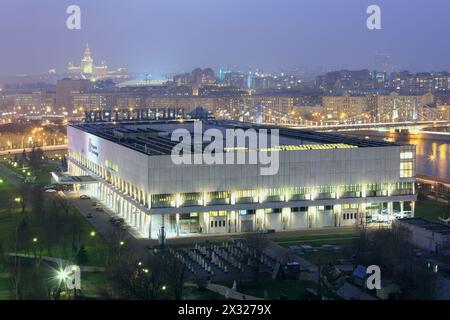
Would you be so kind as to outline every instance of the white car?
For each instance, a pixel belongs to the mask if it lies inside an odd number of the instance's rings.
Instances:
[[[48,189],[44,191],[47,193],[55,193],[58,191],[54,189]]]

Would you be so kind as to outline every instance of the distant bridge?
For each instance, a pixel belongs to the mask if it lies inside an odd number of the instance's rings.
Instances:
[[[438,126],[441,127],[450,126],[450,121],[443,121],[432,121],[390,122],[385,123],[381,122],[373,123],[365,123],[333,124],[327,124],[325,123],[313,125],[309,125],[291,126],[292,128],[303,129],[310,129],[320,131],[341,131],[339,130],[347,131],[368,130],[389,131],[396,129],[400,130],[405,129],[418,131],[430,127],[434,127]]]

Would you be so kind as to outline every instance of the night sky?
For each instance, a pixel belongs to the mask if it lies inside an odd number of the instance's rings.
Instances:
[[[151,72],[155,77],[167,73],[187,71],[197,66],[216,68],[221,65],[237,66],[244,71],[251,67],[258,67],[275,72],[303,68],[373,68],[375,53],[389,53],[398,69],[409,69],[413,71],[450,69],[450,43],[448,35],[450,28],[450,1],[444,0],[201,0],[0,0],[0,7],[0,75],[45,73],[50,67],[62,71],[70,60],[79,62],[86,42],[90,44],[96,62],[105,59],[111,67],[126,66],[132,71]],[[82,31],[69,31],[66,27],[66,8],[71,4],[80,5],[82,12]],[[371,4],[378,4],[382,10],[382,30],[371,31],[366,28],[366,7]]]

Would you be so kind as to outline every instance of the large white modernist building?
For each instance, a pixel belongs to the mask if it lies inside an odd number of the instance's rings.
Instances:
[[[163,225],[168,237],[259,231],[273,229],[277,231],[327,227],[355,226],[374,221],[373,217],[388,216],[401,211],[413,216],[415,196],[415,147],[295,129],[279,128],[279,169],[276,175],[260,176],[260,164],[180,164],[174,164],[171,158],[171,151],[177,143],[170,140],[173,129],[184,128],[193,133],[194,120],[186,121],[161,121],[76,124],[68,126],[69,154],[69,175],[74,176],[91,176],[96,182],[77,186],[82,192],[98,199],[122,217],[144,237],[156,238]],[[204,130],[214,128],[221,130],[238,127],[257,130],[274,127],[227,121],[206,120],[201,123]],[[244,147],[222,152],[247,152]]]

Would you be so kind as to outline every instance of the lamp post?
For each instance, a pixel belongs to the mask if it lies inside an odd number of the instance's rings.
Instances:
[[[437,177],[436,156],[433,154],[429,156],[429,160],[430,160],[432,164],[433,172],[434,185],[432,185],[432,189],[434,188],[435,197],[436,203],[438,200],[438,186]]]
[[[90,233],[90,237],[91,237],[93,243],[95,244],[96,232],[95,231],[91,231]]]
[[[32,239],[33,244],[34,256],[36,259],[37,257],[37,250],[38,240],[36,237]]]
[[[119,258],[121,255],[121,251],[122,247],[126,244],[125,243],[124,241],[121,241],[119,242],[118,253]]]

